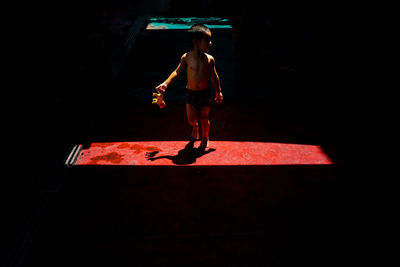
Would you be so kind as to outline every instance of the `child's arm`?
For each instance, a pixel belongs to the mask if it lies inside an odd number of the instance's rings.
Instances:
[[[219,77],[216,71],[215,64],[215,60],[212,56],[210,61],[211,73],[211,80],[216,93],[216,99],[215,99],[217,103],[222,103],[223,99],[223,97],[221,89]]]
[[[166,91],[167,87],[175,81],[181,74],[184,70],[186,66],[186,52],[181,58],[180,62],[178,66],[175,71],[173,71],[170,75],[163,83],[156,87],[156,91],[157,90],[163,93],[164,92]]]

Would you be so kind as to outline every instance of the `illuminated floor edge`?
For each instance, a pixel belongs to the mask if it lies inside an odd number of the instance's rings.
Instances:
[[[209,29],[232,29],[232,25],[230,24],[228,19],[221,18],[215,17],[183,17],[179,18],[167,17],[152,17],[148,19],[148,24],[145,30],[185,30],[189,29],[192,25],[197,24],[202,24],[206,25]]]
[[[142,166],[159,166],[182,165],[196,166],[263,165],[319,165],[334,164],[318,145],[311,145],[290,144],[282,143],[254,142],[211,141],[208,149],[204,151],[198,149],[200,142],[196,141],[192,147],[188,141],[146,141],[144,142],[122,142],[100,143],[92,143],[89,147],[80,151],[73,165],[109,165]]]

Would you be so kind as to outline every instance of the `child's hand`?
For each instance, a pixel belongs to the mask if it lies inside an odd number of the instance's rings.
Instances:
[[[223,100],[223,95],[221,91],[220,93],[216,93],[216,98],[215,99],[216,103],[222,104]]]
[[[156,90],[162,93],[164,93],[166,91],[167,85],[164,83],[161,84],[155,88]]]

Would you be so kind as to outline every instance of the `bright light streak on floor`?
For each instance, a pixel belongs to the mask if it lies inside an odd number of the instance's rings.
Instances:
[[[194,143],[194,148],[191,148],[188,141],[146,141],[144,142],[123,142],[101,143],[92,143],[89,148],[81,150],[74,165],[122,165],[145,166],[164,166],[173,165],[208,166],[265,165],[316,165],[333,164],[330,159],[318,145],[312,145],[258,142],[211,141],[208,150],[202,151],[197,148],[201,142],[198,141]]]

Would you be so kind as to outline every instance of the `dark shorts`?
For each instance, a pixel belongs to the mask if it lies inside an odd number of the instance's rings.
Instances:
[[[186,104],[189,104],[193,106],[198,110],[205,106],[211,106],[212,101],[211,94],[209,89],[198,91],[188,90],[190,89],[185,88],[185,99]]]

